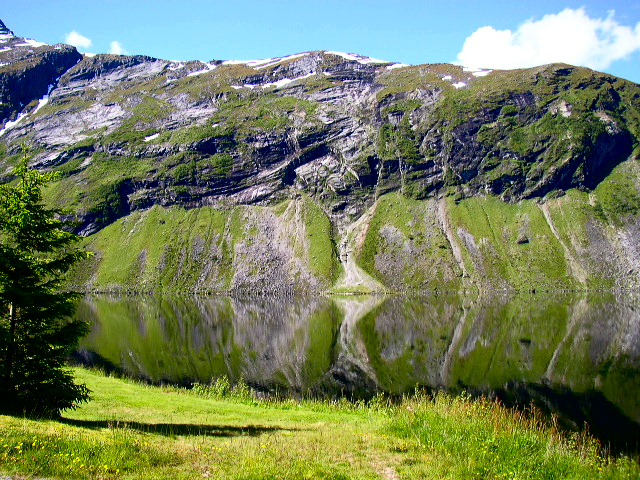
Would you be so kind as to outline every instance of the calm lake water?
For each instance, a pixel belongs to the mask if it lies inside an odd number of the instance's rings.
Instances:
[[[484,297],[466,295],[315,297],[266,297],[250,298],[191,296],[88,296],[80,305],[76,315],[92,323],[92,331],[82,342],[76,356],[83,363],[113,368],[151,381],[188,384],[194,381],[206,382],[226,374],[233,383],[241,379],[257,390],[295,395],[368,397],[379,391],[402,395],[420,387],[495,396],[507,404],[526,405],[533,403],[546,412],[556,413],[567,426],[578,426],[587,421],[594,433],[638,441],[640,429],[640,294],[608,293],[592,294],[526,294]]]

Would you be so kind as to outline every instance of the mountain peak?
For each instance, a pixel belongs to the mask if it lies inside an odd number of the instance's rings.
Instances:
[[[6,25],[0,19],[0,35],[3,36],[14,36],[14,33],[6,27]]]

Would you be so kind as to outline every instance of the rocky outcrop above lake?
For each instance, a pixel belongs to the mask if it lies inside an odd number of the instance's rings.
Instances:
[[[6,122],[16,120],[19,116],[23,116],[37,108],[38,101],[44,97],[56,86],[59,79],[65,72],[79,62],[82,58],[75,48],[67,45],[50,46],[31,40],[0,33],[0,100],[0,115],[6,126]]]
[[[316,51],[257,61],[168,61],[145,56],[82,55],[68,45],[49,46],[7,34],[0,39],[0,141],[2,172],[6,178],[23,142],[32,147],[34,167],[59,170],[63,178],[47,192],[50,201],[77,210],[80,234],[109,236],[119,219],[135,214],[147,218],[150,207],[189,210],[207,208],[233,219],[231,212],[253,212],[235,224],[237,236],[227,227],[208,237],[204,264],[230,267],[215,284],[227,289],[237,285],[284,290],[362,287],[366,289],[463,288],[480,284],[488,288],[522,288],[599,285],[637,286],[640,260],[631,238],[639,228],[637,163],[640,87],[632,82],[587,69],[558,64],[513,71],[471,70],[445,63],[408,66],[338,52]],[[147,253],[156,247],[148,244],[135,252],[147,265],[133,268],[139,274],[91,284],[127,288],[160,288],[157,280],[141,282],[151,267]],[[512,247],[533,254],[543,276],[516,283]],[[329,249],[323,266],[308,250],[313,227],[309,219],[319,219]],[[261,258],[253,258],[242,250],[257,231],[272,243]],[[192,283],[166,279],[168,288],[209,289],[215,286],[201,270]],[[285,274],[269,280],[258,271],[271,268],[266,258],[277,258]],[[229,251],[212,258],[215,243],[229,238]],[[279,225],[279,214],[285,211],[300,224]],[[241,270],[250,257],[258,270]],[[406,204],[421,205],[410,216]],[[300,244],[300,251],[275,247]],[[555,265],[546,265],[550,254],[557,257]],[[567,217],[568,206],[580,213]]]

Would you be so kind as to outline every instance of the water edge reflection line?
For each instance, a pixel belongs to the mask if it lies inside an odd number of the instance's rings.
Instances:
[[[558,294],[471,296],[466,295],[318,297],[258,297],[254,298],[161,296],[125,297],[95,296],[85,298],[77,314],[93,324],[92,332],[82,341],[81,349],[132,375],[156,382],[163,381],[188,385],[192,381],[206,382],[224,375],[237,382],[240,378],[259,390],[301,395],[331,396],[344,394],[363,399],[379,390],[395,394],[410,392],[418,385],[455,391],[463,389],[480,394],[500,395],[517,403],[529,399],[566,415],[550,396],[553,391],[591,398],[597,394],[638,426],[640,419],[640,312],[638,296],[620,296],[609,292],[597,294]],[[593,418],[594,412],[578,412],[581,420]]]

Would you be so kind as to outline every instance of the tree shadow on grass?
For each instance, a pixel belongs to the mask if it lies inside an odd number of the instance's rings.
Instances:
[[[285,430],[292,431],[297,429],[289,429],[285,428],[256,425],[237,426],[215,425],[183,424],[161,423],[157,424],[128,421],[110,420],[90,421],[92,420],[79,420],[62,418],[58,421],[70,425],[90,429],[129,429],[147,433],[158,434],[166,436],[205,436],[224,437],[247,436],[257,436],[265,433]]]

